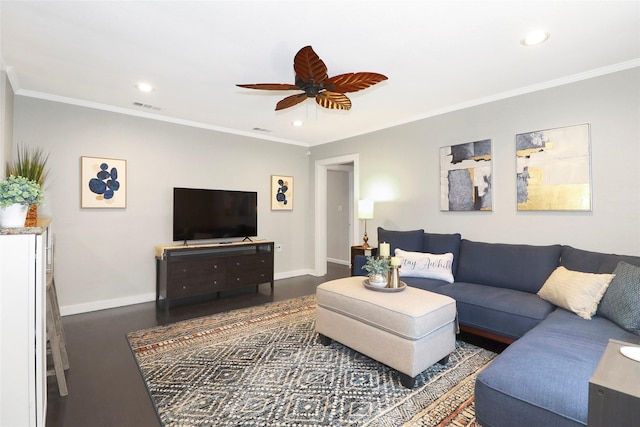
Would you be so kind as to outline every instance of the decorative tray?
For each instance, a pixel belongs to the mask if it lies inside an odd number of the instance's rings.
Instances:
[[[373,286],[369,283],[369,279],[365,279],[363,282],[364,287],[370,290],[374,291],[391,293],[404,291],[405,290],[407,286],[404,282],[400,281],[400,286],[397,288],[389,288],[385,287],[381,288],[379,287]]]

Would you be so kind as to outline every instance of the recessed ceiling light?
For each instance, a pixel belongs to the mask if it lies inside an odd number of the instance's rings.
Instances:
[[[149,93],[154,91],[155,90],[153,86],[152,87],[149,83],[141,82],[135,85],[136,88],[142,92]]]
[[[296,127],[299,127],[303,125],[303,122],[300,120],[296,120],[292,122],[292,125]]]
[[[522,45],[526,46],[530,46],[539,44],[544,42],[550,37],[549,33],[543,30],[535,30],[528,34],[520,41]]]

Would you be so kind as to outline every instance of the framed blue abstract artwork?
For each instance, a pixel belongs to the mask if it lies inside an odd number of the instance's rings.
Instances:
[[[293,210],[293,177],[289,176],[271,175],[271,210]]]
[[[440,148],[440,167],[441,211],[492,211],[492,160],[491,139],[483,140],[444,147]]]
[[[126,208],[126,160],[107,158],[87,157],[83,156],[81,159],[81,208]]]

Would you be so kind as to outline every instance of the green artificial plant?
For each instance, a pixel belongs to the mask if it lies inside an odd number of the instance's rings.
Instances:
[[[0,182],[0,207],[6,207],[13,204],[30,205],[38,205],[42,202],[43,194],[41,186],[35,181],[22,176],[11,176],[5,180]]]
[[[45,154],[41,148],[32,149],[26,146],[18,146],[16,159],[11,162],[7,162],[6,172],[6,176],[24,177],[37,183],[43,188],[48,172],[46,165],[48,160],[49,154]]]
[[[366,257],[367,261],[366,264],[362,268],[362,269],[373,275],[386,275],[390,270],[390,261],[388,258],[368,256]]]

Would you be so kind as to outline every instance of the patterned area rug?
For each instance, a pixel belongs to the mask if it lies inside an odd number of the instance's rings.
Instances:
[[[417,377],[417,386],[411,390],[402,387],[397,372],[336,342],[326,347],[319,343],[315,329],[315,295],[181,322],[166,326],[129,333],[127,337],[162,424],[166,427],[241,426],[294,426],[298,427],[329,426],[474,426],[473,392],[476,375],[495,357],[494,353],[459,341],[446,366],[436,364]]]

